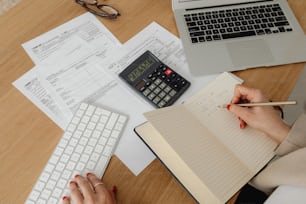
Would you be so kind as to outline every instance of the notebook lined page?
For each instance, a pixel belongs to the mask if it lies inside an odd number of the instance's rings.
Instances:
[[[221,198],[224,202],[228,199],[244,185],[252,176],[248,168],[233,155],[229,153],[226,147],[213,135],[204,127],[200,123],[183,105],[177,105],[153,111],[154,112],[145,113],[145,116],[172,148],[179,156],[194,172],[202,181],[217,197]],[[162,151],[158,149],[155,151]]]
[[[230,147],[231,151],[240,159],[245,162],[250,169],[254,172],[256,172],[273,157],[277,143],[262,133],[249,127],[242,129],[239,128],[239,122],[236,116],[231,113],[225,108],[218,107],[219,105],[228,104],[233,95],[235,86],[238,82],[237,80],[228,75],[220,75],[219,77],[191,99],[184,105],[200,120],[202,124],[211,131],[214,135],[218,137],[221,142],[225,144],[225,146]]]

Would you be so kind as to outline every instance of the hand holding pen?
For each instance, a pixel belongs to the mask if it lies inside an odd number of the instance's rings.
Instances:
[[[245,85],[236,85],[234,92],[234,95],[231,101],[227,106],[227,109],[238,117],[240,128],[243,129],[248,125],[265,133],[279,143],[280,143],[285,139],[288,134],[290,127],[282,120],[278,111],[273,108],[267,98],[260,90],[244,86]],[[247,102],[249,108],[246,108],[241,105],[241,101]],[[260,101],[261,105],[257,105]],[[271,105],[267,105],[268,102]],[[246,106],[246,104],[243,105]]]

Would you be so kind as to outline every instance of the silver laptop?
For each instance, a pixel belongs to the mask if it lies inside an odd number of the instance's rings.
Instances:
[[[172,0],[172,5],[176,22],[183,45],[190,71],[194,75],[202,75],[218,73],[226,71],[233,71],[256,67],[269,66],[300,62],[306,61],[306,39],[303,30],[295,17],[286,0]]]

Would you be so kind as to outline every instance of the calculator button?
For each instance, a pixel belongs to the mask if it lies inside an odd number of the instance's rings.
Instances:
[[[170,76],[173,72],[172,70],[168,68],[168,69],[165,70],[164,73],[166,76]]]
[[[164,90],[167,94],[169,92],[173,89],[169,86],[166,86]]]
[[[150,93],[148,96],[148,99],[153,100],[156,95],[154,93]]]
[[[149,87],[150,90],[154,90],[156,87],[156,85],[155,84],[151,84]]]
[[[163,82],[158,86],[162,89],[164,89],[167,85],[167,84]]]
[[[158,94],[161,90],[161,89],[157,87],[157,88],[152,91],[156,94]]]
[[[154,84],[159,85],[162,81],[162,80],[158,78],[158,80],[157,78],[154,82]]]
[[[149,91],[151,90],[147,89],[143,91],[143,95],[146,96],[151,92]]]
[[[167,66],[163,64],[160,64],[159,68],[163,71],[165,71],[167,68]]]
[[[158,104],[161,99],[158,97],[158,96],[154,98],[153,102],[156,104]]]
[[[172,98],[168,95],[164,97],[166,98],[162,99],[166,102],[167,102]]]
[[[172,90],[169,94],[170,96],[174,96],[177,92],[174,90]]]
[[[177,89],[179,87],[177,83],[173,83],[172,86],[173,88]]]
[[[161,98],[164,98],[166,95],[167,94],[163,91],[162,91],[157,95]]]
[[[178,75],[176,73],[172,73],[171,76],[173,78],[174,78]]]
[[[142,87],[138,90],[141,92],[143,92],[146,88],[147,87]]]
[[[183,79],[181,82],[181,86],[182,84],[184,86],[186,83],[185,79],[184,81]]]
[[[162,102],[161,100],[158,104],[159,107],[164,107],[166,104],[166,102],[162,100]]]

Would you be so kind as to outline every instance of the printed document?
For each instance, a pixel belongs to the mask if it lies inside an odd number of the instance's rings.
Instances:
[[[57,124],[64,129],[71,117],[76,106],[82,101],[94,103],[116,110],[129,115],[129,121],[115,153],[128,168],[136,175],[140,173],[155,157],[151,152],[133,132],[134,127],[145,121],[143,113],[151,110],[154,108],[132,90],[118,77],[118,73],[126,67],[135,59],[145,51],[150,50],[165,63],[188,79],[192,84],[189,90],[175,103],[181,103],[191,95],[217,76],[192,77],[189,73],[187,65],[180,40],[175,36],[154,22],[127,42],[122,46],[118,43],[107,29],[96,24],[90,14],[85,14],[76,19],[80,22],[79,23],[65,24],[67,28],[60,27],[59,32],[51,31],[23,45],[33,60],[37,65],[23,76],[14,82],[15,86],[54,121]],[[74,25],[82,25],[88,19],[92,21],[91,26],[72,29]],[[79,35],[81,28],[88,28],[88,35]],[[70,30],[71,34],[73,30],[77,34],[66,35],[64,30]],[[99,33],[96,37],[89,38],[90,32]],[[97,44],[103,44],[103,41],[108,42],[103,46],[96,46],[95,41],[102,41]]]
[[[121,45],[117,38],[92,14],[87,12],[58,27],[39,36],[27,42],[22,45],[23,47],[35,64],[40,64],[46,62],[54,62],[54,59],[50,59],[50,55],[56,53],[60,50],[67,40],[68,40],[73,36],[77,36],[88,43],[93,48],[101,51],[101,55],[107,56],[107,53],[112,49],[117,47]]]
[[[62,112],[58,101],[55,100],[50,91],[43,86],[37,75],[38,65],[52,65],[55,67],[67,63],[66,61],[72,61],[81,57],[83,53],[82,51],[86,45],[88,51],[87,55],[93,55],[95,54],[102,58],[107,56],[111,50],[121,46],[120,42],[112,34],[104,25],[99,22],[95,16],[89,13],[86,13],[50,31],[27,42],[22,45],[30,57],[37,66],[36,66],[14,82],[13,85],[20,91],[49,117],[60,127],[64,130],[70,118],[69,112]]]

